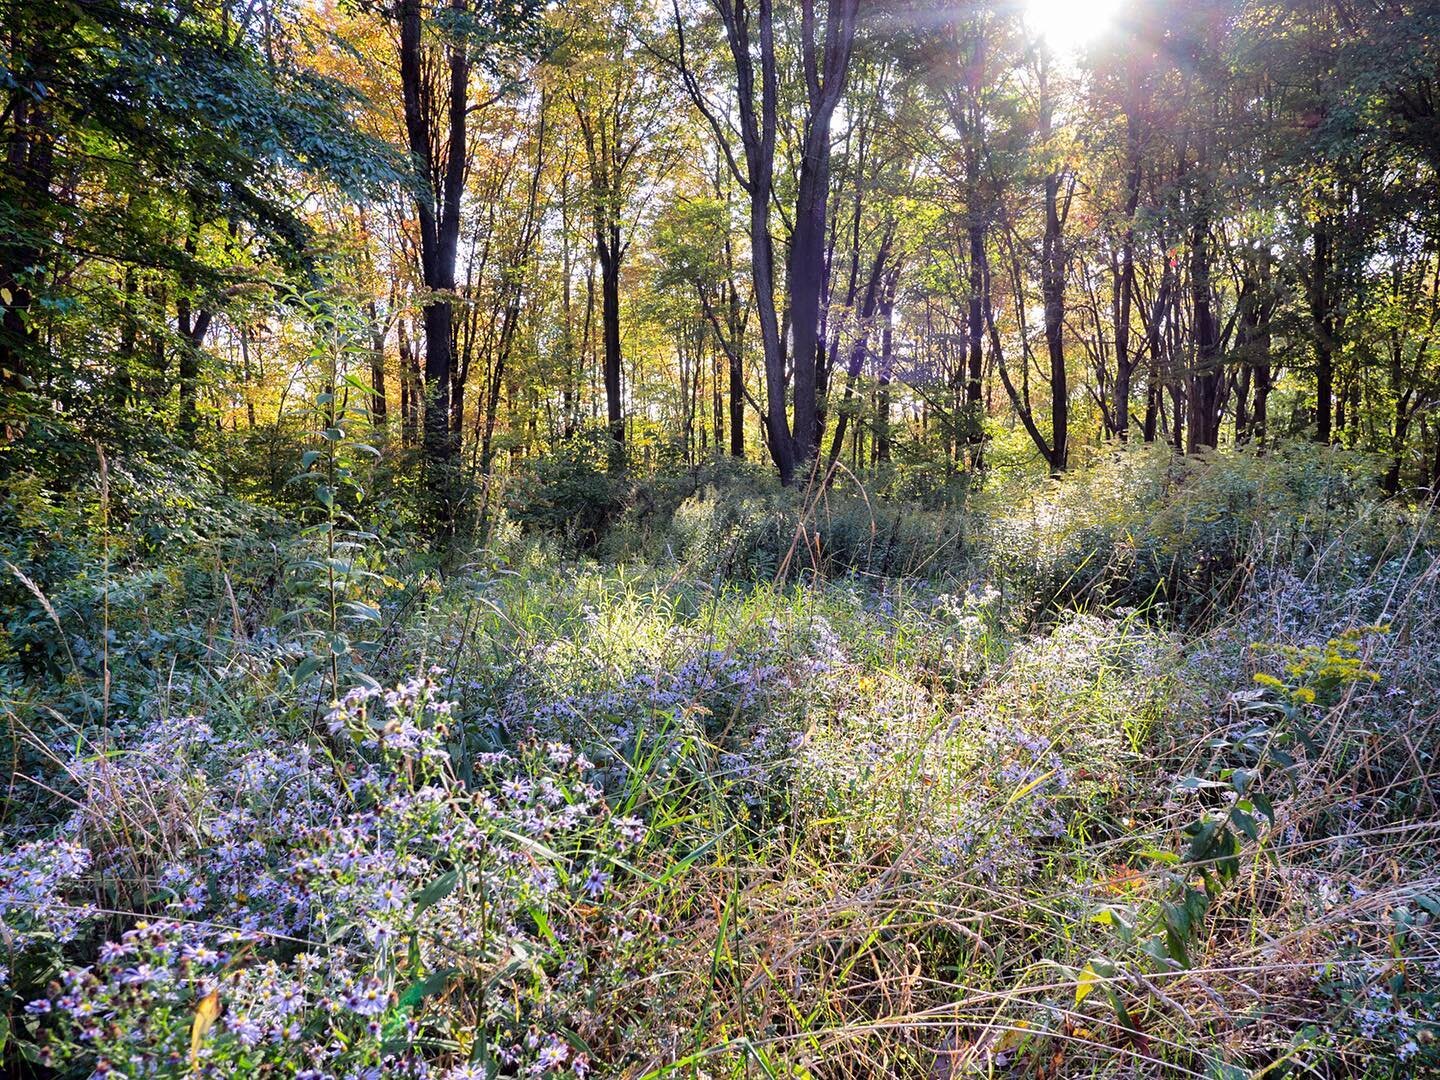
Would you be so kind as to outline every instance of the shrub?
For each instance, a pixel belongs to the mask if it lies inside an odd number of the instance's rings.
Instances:
[[[1297,443],[1262,455],[1246,452],[1180,458],[1165,446],[1134,447],[1115,453],[1094,468],[1035,489],[1002,489],[990,496],[986,543],[994,569],[1012,588],[1031,598],[1032,613],[1099,605],[1149,608],[1181,623],[1196,623],[1223,609],[1249,584],[1262,563],[1278,557],[1291,567],[1311,565],[1336,540],[1363,548],[1384,544],[1383,515],[1376,512],[1375,463],[1360,455]]]
[[[589,428],[559,443],[547,454],[535,460],[531,469],[518,480],[509,493],[507,509],[511,518],[521,526],[559,538],[578,551],[594,549],[609,526],[625,508],[629,489],[624,477],[612,468],[612,444],[605,429]]]
[[[859,490],[818,493],[774,487],[757,490],[711,487],[696,493],[675,511],[673,533],[680,558],[703,572],[714,572],[744,580],[769,580],[808,572],[823,577],[852,574],[870,577],[939,576],[962,569],[968,556],[964,515],[956,511],[925,511],[908,504],[872,499]]]

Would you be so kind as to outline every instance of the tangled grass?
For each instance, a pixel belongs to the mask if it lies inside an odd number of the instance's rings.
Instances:
[[[801,563],[769,583],[733,573],[737,552],[857,550],[854,506],[801,505],[782,544],[770,502],[753,528],[749,510],[702,492],[678,512],[678,541],[644,563],[575,562],[505,532],[461,574],[396,590],[380,604],[386,631],[338,688],[316,669],[300,680],[282,621],[242,634],[252,602],[231,592],[211,622],[205,660],[177,673],[111,671],[133,685],[101,724],[68,707],[76,687],[9,695],[16,763],[0,868],[11,1062],[61,1075],[424,1076],[1403,1077],[1440,1072],[1440,816],[1436,764],[1440,661],[1440,551],[1427,512],[1372,502],[1352,461],[1281,455],[1183,464],[1137,452],[1041,493],[987,493],[947,558],[903,577],[871,561]],[[915,510],[897,537],[954,528]]]

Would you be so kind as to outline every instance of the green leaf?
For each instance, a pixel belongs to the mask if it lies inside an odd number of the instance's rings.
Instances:
[[[412,1009],[426,999],[443,991],[459,972],[459,968],[449,967],[437,971],[424,978],[413,983],[400,995],[399,1006],[403,1009]]]
[[[1187,906],[1168,903],[1163,903],[1162,908],[1165,931],[1166,955],[1187,969],[1190,965],[1190,959],[1188,955],[1188,940],[1192,926],[1191,913]]]
[[[1260,792],[1252,792],[1249,797],[1250,801],[1259,813],[1265,817],[1269,825],[1273,828],[1275,824],[1275,817],[1272,805],[1267,796]]]
[[[422,890],[417,893],[414,898],[417,914],[421,913],[438,903],[453,892],[459,880],[459,872],[457,868],[442,874]]]
[[[354,618],[361,621],[379,623],[381,619],[381,612],[377,607],[358,601],[348,601],[342,607]]]
[[[1258,841],[1259,837],[1257,826],[1254,817],[1249,813],[1237,806],[1231,810],[1230,819],[1235,826],[1251,841]]]
[[[555,935],[549,923],[548,917],[539,906],[530,906],[528,910],[543,938],[554,947],[559,949],[563,952],[563,947]]]
[[[1151,848],[1141,850],[1142,855],[1163,865],[1170,866],[1178,865],[1182,861],[1180,856],[1174,852]]]
[[[1186,861],[1192,863],[1204,861],[1208,856],[1219,823],[1218,819],[1208,818],[1203,821],[1187,825],[1183,831],[1192,838],[1185,857]]]
[[[353,374],[347,374],[342,377],[342,381],[354,389],[365,395],[370,396],[374,394],[373,388]]]

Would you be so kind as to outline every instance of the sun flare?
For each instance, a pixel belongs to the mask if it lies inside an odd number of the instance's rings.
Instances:
[[[1123,0],[1026,0],[1024,11],[1025,22],[1032,32],[1043,37],[1054,50],[1061,53],[1073,53],[1079,51],[1111,26]]]

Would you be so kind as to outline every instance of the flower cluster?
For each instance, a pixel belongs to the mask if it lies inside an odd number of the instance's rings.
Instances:
[[[202,724],[159,723],[136,733],[103,776],[81,762],[69,767],[91,781],[60,842],[17,846],[0,865],[0,915],[18,952],[73,929],[88,912],[74,905],[95,874],[145,873],[143,916],[58,978],[29,1004],[24,1024],[50,1066],[134,1075],[248,1075],[271,1068],[321,1078],[435,1075],[435,1055],[420,1048],[480,1027],[495,1061],[538,1074],[583,1074],[589,1063],[553,1033],[566,1021],[548,985],[547,958],[563,939],[570,906],[604,901],[621,865],[648,841],[649,826],[637,815],[611,813],[587,756],[558,740],[476,757],[469,784],[459,781],[442,739],[450,708],[434,677],[421,677],[386,691],[365,687],[348,694],[329,711],[330,744],[263,745],[218,739]],[[445,991],[471,980],[492,990],[481,1013]],[[142,855],[113,843],[121,830],[150,839]],[[163,823],[148,815],[160,808],[180,815]]]
[[[28,952],[42,944],[63,945],[73,940],[83,924],[95,915],[94,907],[83,903],[72,903],[67,896],[78,879],[88,871],[92,862],[90,851],[71,840],[58,839],[44,842],[32,841],[0,853],[0,931],[4,936],[6,951],[12,955]],[[0,986],[8,979],[8,969],[0,969]]]

